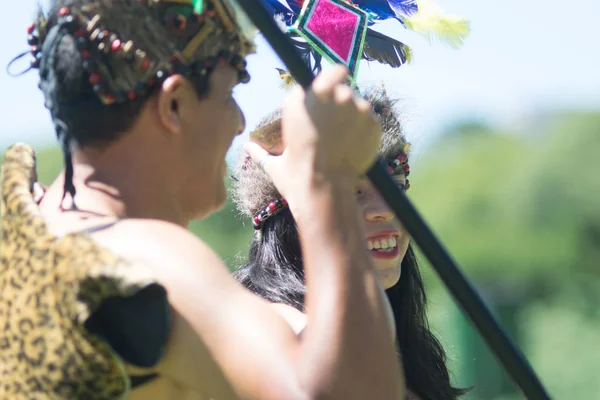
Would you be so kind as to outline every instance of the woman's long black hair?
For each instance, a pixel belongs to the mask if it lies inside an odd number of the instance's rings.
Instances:
[[[467,391],[452,386],[446,363],[446,356],[442,345],[430,331],[426,315],[427,298],[415,255],[410,245],[401,265],[402,270],[400,281],[385,291],[392,307],[396,325],[397,343],[406,378],[408,388],[424,400],[454,400]],[[236,279],[252,292],[271,302],[285,304],[304,312],[305,281],[301,250],[296,225],[290,211],[286,209],[265,221],[260,235],[253,235],[247,262],[234,272]]]

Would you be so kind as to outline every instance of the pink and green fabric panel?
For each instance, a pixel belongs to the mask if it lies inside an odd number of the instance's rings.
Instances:
[[[293,30],[301,36],[321,55],[333,63],[340,63],[349,68],[351,81],[355,81],[367,31],[369,15],[365,11],[343,0],[306,0],[296,24]]]

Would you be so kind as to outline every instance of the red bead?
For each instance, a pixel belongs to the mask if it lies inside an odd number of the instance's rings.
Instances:
[[[397,158],[400,162],[402,164],[406,163],[408,159],[407,155],[406,154],[402,154],[397,157]]]
[[[288,203],[285,199],[281,199],[281,202],[283,206],[287,206],[288,204]]]
[[[255,216],[253,219],[254,224],[257,226],[258,226],[262,223],[261,222],[258,216]]]
[[[111,47],[112,52],[116,53],[117,52],[121,49],[121,41],[118,39],[116,39],[112,42]]]
[[[392,166],[388,166],[388,171],[391,175],[395,170]]]
[[[277,209],[276,203],[272,202],[268,205],[268,210],[272,213],[276,211]]]
[[[131,101],[135,100],[137,96],[135,92],[136,91],[131,91],[128,93],[128,97],[130,101]]]
[[[407,190],[411,187],[410,183],[407,182],[405,186],[405,190]]]
[[[179,24],[178,29],[183,31],[184,30],[187,28],[187,20],[185,16],[180,14],[180,15],[177,16],[178,21],[179,19]]]
[[[408,172],[410,171],[410,167],[407,163],[404,167],[404,172]]]
[[[90,73],[89,80],[90,84],[95,85],[101,82],[101,76],[97,73],[92,73],[91,75]]]
[[[148,69],[150,66],[150,60],[148,58],[144,58],[142,61],[140,68],[144,71],[148,70]]]
[[[87,50],[82,50],[81,53],[83,59],[85,60],[89,60],[91,57],[91,53]]]
[[[103,96],[104,98],[104,102],[108,104],[110,104],[114,103],[115,99],[115,98],[113,94],[107,94]]]
[[[59,16],[64,16],[68,14],[69,12],[69,8],[65,7],[64,7],[59,10]]]
[[[35,28],[35,24],[30,24],[27,28],[27,32],[28,34],[32,34],[34,32]]]

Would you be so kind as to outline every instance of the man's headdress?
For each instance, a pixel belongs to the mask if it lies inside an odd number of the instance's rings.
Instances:
[[[65,191],[73,196],[75,192],[72,182],[72,169],[69,128],[61,117],[61,111],[87,100],[78,96],[67,96],[57,88],[66,77],[58,76],[56,65],[64,54],[61,50],[66,42],[73,41],[78,49],[80,60],[87,76],[87,81],[102,104],[107,107],[130,102],[145,96],[172,74],[179,74],[196,79],[207,79],[213,69],[220,64],[228,64],[238,70],[239,82],[249,82],[245,56],[255,51],[253,40],[255,29],[233,0],[80,0],[70,2],[71,6],[53,10],[48,16],[40,12],[35,22],[27,28],[30,51],[32,56],[31,67],[39,69],[41,81],[40,87],[45,97],[45,105],[51,112],[57,135],[65,154],[66,168]]]

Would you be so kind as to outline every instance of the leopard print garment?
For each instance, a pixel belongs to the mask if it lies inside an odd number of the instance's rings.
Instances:
[[[128,263],[98,245],[83,232],[57,237],[50,233],[32,196],[33,183],[36,179],[35,153],[28,145],[15,144],[6,151],[2,171],[0,277],[0,399],[20,400],[91,399],[124,399],[131,386],[123,362],[106,343],[88,333],[83,324],[105,299],[116,296],[130,296],[157,282],[143,266]]]

